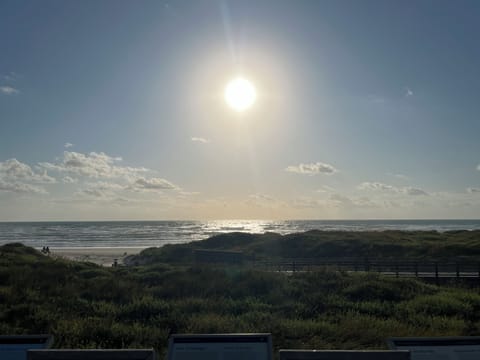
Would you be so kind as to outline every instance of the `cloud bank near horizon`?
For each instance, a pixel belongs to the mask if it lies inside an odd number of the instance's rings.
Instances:
[[[29,199],[33,204],[37,201],[44,201],[80,209],[86,206],[99,206],[107,211],[122,208],[136,209],[136,211],[177,211],[173,214],[193,214],[197,211],[204,213],[224,214],[225,209],[233,209],[226,214],[234,214],[236,208],[259,217],[290,218],[304,216],[309,217],[316,213],[318,217],[370,217],[380,210],[397,214],[425,209],[445,208],[480,209],[480,197],[472,196],[480,192],[479,187],[469,187],[458,193],[428,191],[418,186],[399,186],[378,181],[366,181],[348,188],[316,183],[312,189],[302,189],[302,181],[291,179],[297,183],[298,189],[296,194],[264,192],[248,193],[227,197],[212,193],[208,194],[183,188],[165,177],[159,176],[159,171],[144,167],[126,164],[122,157],[110,155],[104,152],[85,152],[69,151],[70,143],[65,143],[66,150],[53,161],[45,161],[30,165],[13,158],[0,162],[0,196],[10,194],[10,201]],[[321,175],[334,175],[340,171],[332,165],[321,162],[314,162],[288,166],[283,172],[310,176]],[[312,181],[323,179],[336,183],[338,177],[318,178],[311,177]]]

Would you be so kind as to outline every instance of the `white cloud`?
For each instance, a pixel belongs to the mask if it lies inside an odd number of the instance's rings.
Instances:
[[[98,189],[88,188],[87,189],[83,189],[75,193],[76,196],[85,197],[102,198],[106,198],[107,196],[105,192]]]
[[[202,137],[191,137],[191,141],[196,142],[202,143],[205,144],[210,142],[211,141]]]
[[[99,181],[97,182],[87,182],[86,185],[87,187],[75,193],[76,196],[85,197],[89,197],[107,199],[112,199],[116,197],[116,192],[124,190],[126,187],[122,185],[116,183],[110,182]]]
[[[168,181],[164,179],[160,178],[148,178],[150,179],[142,178],[138,178],[131,184],[129,188],[135,190],[142,190],[146,191],[151,190],[175,190],[179,189],[179,187]]]
[[[66,184],[70,184],[77,183],[78,181],[78,179],[73,178],[69,176],[65,176],[64,178],[63,176],[62,182]]]
[[[363,190],[372,190],[376,191],[393,192],[399,192],[399,190],[397,187],[390,185],[378,182],[362,182],[358,187],[358,189]]]
[[[69,142],[66,142],[64,145],[65,148],[69,148],[74,146],[75,145]]]
[[[123,159],[119,157],[112,157],[102,152],[99,153],[93,152],[86,154],[75,152],[64,151],[63,158],[57,163],[42,162],[39,165],[47,169],[79,175],[94,178],[116,178],[123,177],[129,179],[136,177],[140,173],[148,172],[149,170],[145,168],[137,168],[115,165]]]
[[[194,197],[201,194],[199,193],[201,192],[189,191],[177,191],[176,195],[177,199],[188,199],[193,200]]]
[[[137,202],[154,201],[148,192],[156,192],[156,203],[160,195],[165,197],[162,201],[178,202],[178,200],[196,194],[186,192],[178,186],[167,180],[159,177],[150,177],[143,174],[154,170],[122,166],[118,163],[123,160],[119,157],[113,157],[106,154],[93,152],[86,154],[64,151],[63,157],[51,163],[41,163],[32,167],[15,159],[10,159],[0,163],[0,193],[7,192],[21,194],[47,194],[46,189],[36,184],[53,184],[58,182],[70,185],[64,189],[52,187],[53,195],[68,189],[74,189],[72,194],[63,199],[78,203],[93,204],[99,202],[105,203],[112,202],[116,199],[123,199],[128,192],[136,192],[134,199],[129,199],[129,203]],[[57,172],[58,180],[48,175],[51,171]],[[174,192],[166,193],[161,193],[168,190],[174,190]],[[117,201],[119,205],[125,201]]]
[[[48,184],[49,183],[56,183],[56,179],[48,175],[46,169],[41,173],[34,172],[30,166],[21,162],[14,158],[12,158],[0,163],[0,178],[11,181],[16,180],[24,182],[31,182]]]
[[[316,163],[312,163],[306,164],[302,163],[297,166],[288,166],[284,171],[297,173],[302,174],[312,175],[321,174],[331,175],[339,171],[336,168],[329,164],[318,162]]]
[[[0,93],[6,94],[7,95],[11,95],[18,94],[20,92],[19,90],[15,88],[10,86],[4,85],[5,86],[0,86]]]
[[[412,187],[397,187],[392,185],[386,184],[379,182],[362,182],[357,188],[360,190],[378,191],[409,195],[414,196],[428,196],[429,194],[425,191],[421,189]]]
[[[405,97],[409,97],[414,95],[413,91],[410,88],[406,87],[405,90]]]
[[[27,193],[46,194],[47,192],[43,188],[29,184],[18,182],[5,182],[4,180],[0,179],[0,191],[18,193]]]
[[[480,164],[479,165],[478,164],[476,168],[479,172],[480,170]]]
[[[46,170],[40,173],[34,171],[30,166],[19,161],[13,158],[0,163],[0,191],[6,192],[21,193],[46,194],[47,192],[44,188],[34,185],[31,183],[44,184],[51,184],[56,183],[55,179],[47,174]]]
[[[123,190],[127,187],[120,184],[111,182],[97,181],[99,182],[88,182],[85,184],[91,188],[93,188],[98,189],[104,191],[114,191]]]

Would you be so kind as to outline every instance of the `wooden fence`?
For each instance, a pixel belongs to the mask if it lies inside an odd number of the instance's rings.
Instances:
[[[480,278],[480,262],[466,261],[446,261],[400,260],[396,261],[390,260],[350,259],[285,259],[277,261],[256,261],[253,266],[269,271],[288,272],[299,272],[316,271],[327,268],[340,271],[355,272],[375,272],[387,275],[399,277],[436,278]]]

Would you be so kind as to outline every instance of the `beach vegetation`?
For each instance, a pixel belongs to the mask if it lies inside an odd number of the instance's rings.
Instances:
[[[476,284],[449,283],[442,285],[428,284],[415,279],[398,279],[374,273],[347,273],[326,268],[313,272],[287,274],[226,265],[206,266],[157,263],[150,265],[105,268],[91,263],[81,263],[45,255],[31,248],[16,243],[0,247],[0,331],[4,334],[52,333],[55,337],[55,348],[124,348],[155,347],[161,355],[165,353],[170,333],[183,333],[272,332],[275,348],[336,349],[386,349],[386,338],[390,336],[430,336],[477,335],[480,328],[480,296]]]
[[[191,263],[195,261],[195,250],[217,250],[242,252],[247,259],[259,261],[266,260],[293,259],[297,258],[330,259],[351,258],[360,259],[378,259],[399,261],[403,259],[425,261],[463,261],[480,262],[480,231],[451,231],[447,232],[427,231],[402,231],[398,230],[382,231],[328,231],[313,230],[305,232],[283,235],[272,233],[259,234],[239,233],[230,233],[217,235],[205,240],[181,244],[171,244],[156,248],[148,248],[138,255],[133,255],[126,260],[130,264],[151,264],[165,263],[174,264]]]

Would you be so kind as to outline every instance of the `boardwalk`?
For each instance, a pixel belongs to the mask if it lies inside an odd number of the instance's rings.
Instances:
[[[278,261],[255,262],[255,267],[270,271],[291,272],[299,272],[318,271],[326,268],[340,271],[353,272],[374,272],[389,276],[402,277],[433,278],[480,278],[480,262],[452,261],[437,261],[405,260],[401,261],[383,260],[355,259],[286,259]]]

